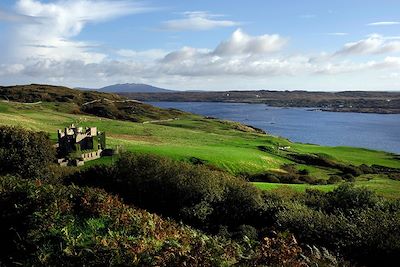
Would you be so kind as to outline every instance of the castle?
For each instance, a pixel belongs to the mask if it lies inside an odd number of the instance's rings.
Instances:
[[[80,166],[84,165],[84,162],[100,158],[102,156],[102,152],[106,149],[106,137],[104,132],[99,132],[96,127],[77,127],[73,124],[69,127],[68,127],[63,130],[58,130],[58,142],[57,146],[58,150],[58,162],[61,166],[65,166],[70,165]]]

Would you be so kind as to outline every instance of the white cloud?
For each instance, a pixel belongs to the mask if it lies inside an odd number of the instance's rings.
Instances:
[[[259,36],[251,36],[245,33],[241,29],[237,29],[232,35],[229,40],[224,41],[220,43],[213,53],[216,55],[226,55],[249,54],[262,54],[274,52],[281,50],[287,42],[288,40],[276,34],[270,35],[267,34]]]
[[[24,65],[20,64],[13,64],[9,65],[5,64],[1,64],[0,67],[0,76],[13,75],[21,73],[24,69],[25,68]]]
[[[121,49],[116,52],[120,57],[127,59],[134,60],[146,61],[147,60],[159,60],[163,58],[167,53],[165,50],[159,49],[152,49],[141,51],[137,51],[129,49]]]
[[[106,55],[92,51],[94,44],[90,42],[79,41],[73,41],[72,38],[78,35],[82,30],[86,24],[106,21],[117,17],[146,11],[147,8],[135,1],[85,0],[60,1],[52,2],[44,2],[36,0],[19,0],[16,4],[16,9],[18,16],[34,18],[37,23],[26,23],[18,26],[17,24],[14,37],[19,45],[16,49],[15,54],[22,58],[27,57],[38,57],[56,59],[82,58],[86,62],[98,62],[104,59]]]
[[[5,11],[0,9],[0,21],[3,21],[15,23],[38,23],[37,19],[34,17],[23,15],[18,14],[14,12],[9,11]]]
[[[167,30],[178,31],[199,31],[225,27],[231,27],[240,25],[240,23],[235,21],[218,19],[216,19],[222,15],[214,15],[207,12],[201,11],[197,11],[193,12],[187,12],[183,13],[184,18],[180,19],[170,20],[162,22],[162,28]]]
[[[345,44],[343,48],[335,53],[337,55],[365,55],[376,54],[391,53],[400,52],[400,41],[388,39],[382,36],[377,34],[373,34],[365,39],[355,42]]]
[[[396,21],[382,21],[380,22],[375,22],[367,24],[369,26],[384,26],[399,25],[400,23],[400,22]]]
[[[182,49],[168,53],[162,60],[163,63],[173,63],[178,62],[183,63],[188,60],[192,60],[197,58],[200,57],[208,57],[208,52],[207,52],[203,50],[190,47],[183,47]]]

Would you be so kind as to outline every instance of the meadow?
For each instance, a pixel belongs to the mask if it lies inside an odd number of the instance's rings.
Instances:
[[[149,153],[167,156],[174,159],[192,162],[200,162],[228,172],[235,175],[262,173],[268,171],[284,172],[281,167],[285,164],[295,164],[287,156],[288,151],[282,151],[278,147],[289,147],[289,153],[308,154],[324,154],[340,163],[357,165],[364,164],[369,165],[376,164],[393,168],[400,168],[400,161],[394,154],[372,150],[348,147],[328,147],[309,144],[294,143],[284,138],[260,133],[250,127],[243,127],[236,123],[201,117],[196,115],[184,114],[175,120],[146,123],[138,123],[127,121],[116,120],[81,114],[70,114],[68,104],[58,103],[43,103],[34,105],[0,102],[0,124],[21,126],[36,131],[44,131],[49,133],[52,140],[56,142],[56,131],[74,123],[83,126],[96,126],[101,131],[106,131],[107,145],[111,147],[121,146],[124,150],[139,153]],[[400,190],[400,181],[391,180],[381,175],[362,175],[358,177],[355,184],[373,189],[379,194],[392,198],[398,198]],[[258,188],[269,190],[282,186],[287,186],[296,190],[303,191],[307,188],[315,188],[327,191],[334,189],[336,185],[315,185],[301,184],[285,185],[273,183],[254,183]],[[338,170],[324,167],[296,164],[297,169],[306,169],[313,176],[323,179],[328,179],[329,175],[335,174]],[[91,164],[109,163],[113,160],[105,158]]]

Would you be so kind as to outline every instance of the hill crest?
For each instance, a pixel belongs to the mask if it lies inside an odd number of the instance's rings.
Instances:
[[[108,86],[98,89],[98,91],[104,92],[117,93],[115,92],[134,93],[162,93],[175,92],[172,90],[166,89],[153,86],[145,84],[130,83],[127,83],[123,84],[117,84]]]

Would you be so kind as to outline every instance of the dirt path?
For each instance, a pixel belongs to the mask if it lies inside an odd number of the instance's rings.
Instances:
[[[82,104],[82,106],[88,105],[91,104],[102,101],[102,100],[114,103],[124,103],[129,102],[138,103],[142,103],[142,102],[135,100],[110,100],[106,98],[102,98],[104,99],[99,99],[87,102]]]
[[[179,120],[179,118],[174,118],[172,119],[156,120],[148,121],[144,121],[143,124],[156,123],[163,122],[167,122],[172,121]]]
[[[6,100],[3,100],[0,102],[9,103],[23,104],[26,105],[37,105],[42,103],[42,101],[35,102],[31,103],[18,102]]]

